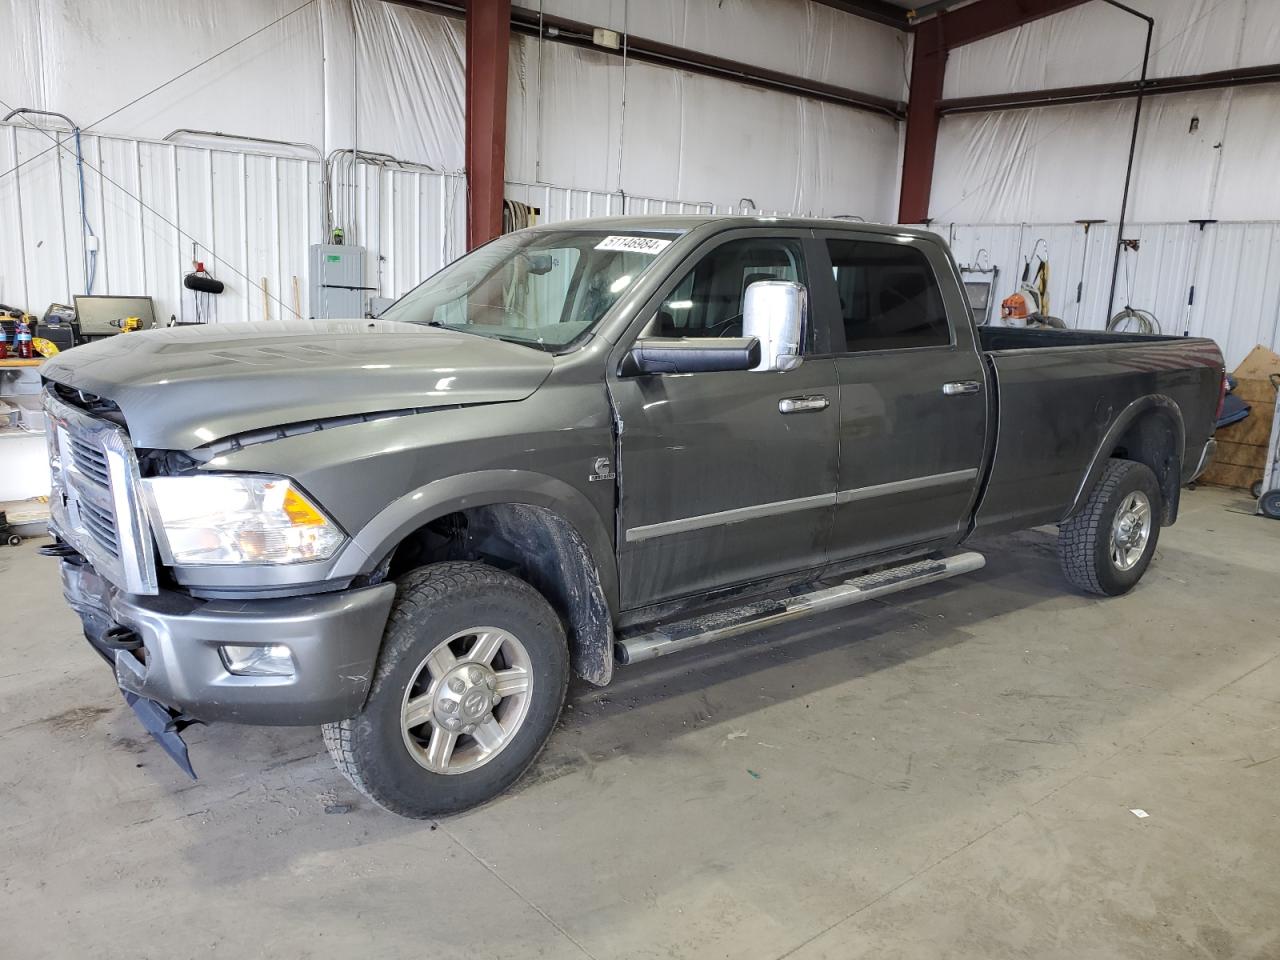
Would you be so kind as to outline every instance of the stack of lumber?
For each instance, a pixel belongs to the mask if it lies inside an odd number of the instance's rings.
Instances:
[[[1276,391],[1269,379],[1270,373],[1280,374],[1280,355],[1259,344],[1233,372],[1238,384],[1233,392],[1252,408],[1249,417],[1220,430],[1214,435],[1218,443],[1215,459],[1201,479],[1207,483],[1247,490],[1257,481],[1262,479],[1269,453],[1270,436],[1276,400]]]

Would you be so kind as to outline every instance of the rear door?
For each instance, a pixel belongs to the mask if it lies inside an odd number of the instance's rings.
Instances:
[[[740,337],[745,288],[757,280],[782,279],[810,283],[811,231],[736,231],[713,238],[673,275],[612,357],[609,387],[620,426],[618,553],[623,606],[630,608],[822,565],[832,517],[836,479],[837,388],[835,361],[809,317],[805,362],[791,371],[744,371],[624,376],[617,369],[630,344],[644,337]],[[804,405],[782,403],[804,397]]]
[[[957,282],[940,283],[954,274],[943,248],[920,238],[869,233],[820,232],[823,283],[815,285],[816,308],[831,317],[840,394],[839,415],[840,451],[837,500],[830,550],[835,561],[959,539],[967,527],[985,453],[988,397],[985,369]]]

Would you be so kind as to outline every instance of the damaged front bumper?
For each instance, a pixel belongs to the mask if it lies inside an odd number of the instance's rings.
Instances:
[[[201,600],[169,591],[153,596],[127,595],[110,584],[79,557],[60,562],[64,596],[80,616],[91,645],[113,665],[117,682],[124,693],[167,707],[177,724],[197,720],[269,725],[314,725],[346,718],[356,714],[366,700],[381,639],[395,591],[393,583],[304,597],[247,601]],[[287,646],[294,666],[290,677],[230,674],[220,652],[223,645],[267,645]]]

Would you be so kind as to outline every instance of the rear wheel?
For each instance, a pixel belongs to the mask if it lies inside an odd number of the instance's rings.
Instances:
[[[1145,464],[1111,458],[1080,513],[1059,526],[1058,549],[1063,570],[1068,580],[1078,588],[1091,593],[1114,596],[1127,592],[1141,579],[1152,558],[1159,537],[1161,496],[1156,476]]]
[[[459,812],[494,798],[519,778],[546,743],[564,702],[569,670],[567,647],[560,620],[545,599],[524,581],[480,563],[443,563],[419,569],[401,578],[368,699],[357,717],[323,726],[324,740],[339,769],[363,793],[384,808],[406,817],[423,818]]]

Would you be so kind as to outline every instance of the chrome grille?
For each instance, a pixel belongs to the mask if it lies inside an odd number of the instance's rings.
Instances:
[[[76,468],[89,479],[104,487],[108,487],[110,480],[108,464],[105,454],[100,449],[96,449],[85,440],[74,435],[69,435],[70,454]]]
[[[96,542],[114,558],[119,559],[120,551],[114,516],[110,513],[99,508],[87,500],[80,500],[78,504],[79,514],[83,526]]]
[[[62,401],[50,390],[45,390],[44,407],[48,417],[52,494],[50,500],[51,526],[60,537],[83,555],[104,578],[130,594],[155,594],[158,590],[152,533],[144,511],[137,461],[127,434],[118,424],[93,416]]]

